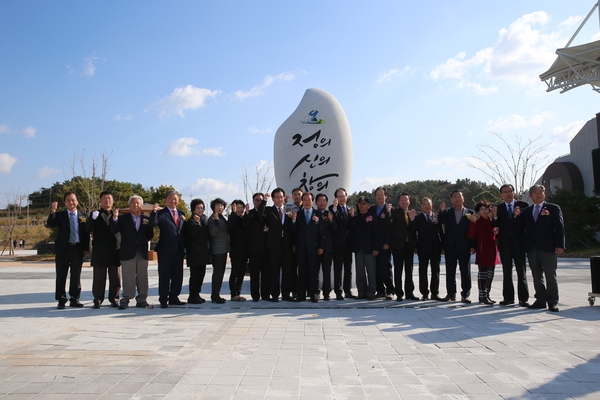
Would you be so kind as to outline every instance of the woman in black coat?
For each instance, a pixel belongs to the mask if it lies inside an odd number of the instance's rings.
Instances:
[[[230,250],[231,270],[229,282],[230,292],[232,301],[244,301],[247,299],[241,295],[242,286],[248,263],[248,245],[249,237],[248,230],[244,224],[244,216],[247,211],[247,207],[242,200],[237,199],[232,202],[231,207],[232,211],[227,222],[229,229],[231,252]]]
[[[201,289],[206,271],[206,265],[211,263],[210,236],[208,223],[208,219],[204,213],[205,207],[205,203],[200,199],[194,199],[191,203],[192,216],[186,223],[186,257],[187,265],[190,269],[189,288],[189,294],[188,303],[193,304],[200,304],[206,302],[200,295]]]

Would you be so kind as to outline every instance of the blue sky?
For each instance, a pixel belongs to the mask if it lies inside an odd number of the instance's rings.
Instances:
[[[120,1],[106,2],[5,0],[0,5],[0,206],[14,193],[25,194],[71,177],[70,161],[83,152],[88,158],[105,150],[111,154],[108,178],[151,186],[174,185],[189,203],[191,196],[207,200],[219,196],[229,201],[244,195],[240,170],[272,162],[274,133],[297,106],[307,88],[321,88],[336,97],[346,112],[353,135],[354,163],[351,192],[409,180],[469,178],[490,181],[468,165],[480,143],[497,144],[489,132],[532,139],[542,134],[548,161],[569,152],[568,140],[600,110],[600,96],[586,86],[563,94],[548,92],[538,76],[554,62],[556,48],[564,47],[595,1],[460,1],[300,1]],[[597,11],[574,44],[600,39]]]

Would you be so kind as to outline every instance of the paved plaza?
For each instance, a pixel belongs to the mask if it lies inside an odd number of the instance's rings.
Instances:
[[[98,310],[92,309],[91,281],[93,269],[84,266],[82,280],[84,308],[57,310],[54,298],[54,263],[39,262],[16,262],[0,257],[0,399],[309,399],[596,399],[600,398],[600,298],[595,306],[588,305],[588,294],[591,290],[589,259],[560,259],[558,273],[560,296],[560,313],[522,308],[428,301],[351,300],[310,303],[233,302],[150,309],[130,308],[122,312],[105,304]],[[155,262],[150,265],[150,302],[157,302],[157,267]],[[497,266],[491,298],[501,300],[502,272]],[[202,291],[202,297],[210,298],[210,267]],[[473,265],[473,300],[477,300],[476,269]],[[222,291],[228,300],[228,269]],[[243,290],[249,299],[248,277]],[[187,284],[180,298],[187,300]],[[534,289],[529,272],[530,290]]]

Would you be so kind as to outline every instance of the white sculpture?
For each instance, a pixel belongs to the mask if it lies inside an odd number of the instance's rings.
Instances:
[[[339,187],[344,187],[349,194],[352,171],[352,144],[351,133],[347,118],[339,102],[329,93],[319,89],[307,89],[300,103],[296,109],[277,130],[274,142],[274,168],[277,187],[282,187],[288,194],[296,187],[314,194],[323,193],[327,194],[331,202],[334,191]]]

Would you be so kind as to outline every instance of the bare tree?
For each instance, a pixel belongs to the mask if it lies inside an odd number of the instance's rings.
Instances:
[[[271,162],[261,161],[254,165],[254,171],[252,172],[249,168],[244,165],[242,169],[238,172],[241,178],[244,189],[245,202],[249,203],[253,194],[258,192],[265,193],[269,191],[275,179],[273,171],[273,166]]]
[[[508,140],[500,134],[495,132],[489,133],[501,141],[502,146],[495,146],[490,143],[480,143],[476,146],[481,155],[472,156],[481,163],[469,162],[469,166],[478,170],[500,187],[504,184],[510,183],[514,186],[516,198],[521,199],[530,187],[536,182],[538,175],[548,164],[547,160],[548,154],[543,154],[544,146],[541,142],[542,134],[534,139],[524,138],[514,134],[514,139]]]
[[[87,149],[83,149],[80,153],[76,151],[69,161],[69,169],[73,180],[77,187],[73,188],[78,197],[80,209],[86,213],[97,208],[98,204],[99,194],[104,190],[107,174],[111,166],[109,162],[112,151],[107,152],[104,148],[100,154],[92,153],[89,160],[85,153]]]
[[[14,231],[17,224],[17,219],[21,213],[22,207],[22,203],[23,199],[27,199],[27,196],[20,196],[18,189],[17,191],[7,195],[6,224],[7,232],[5,236],[6,241],[0,253],[2,256],[8,247],[8,255],[14,255],[14,251],[13,242],[16,238],[13,237]]]

